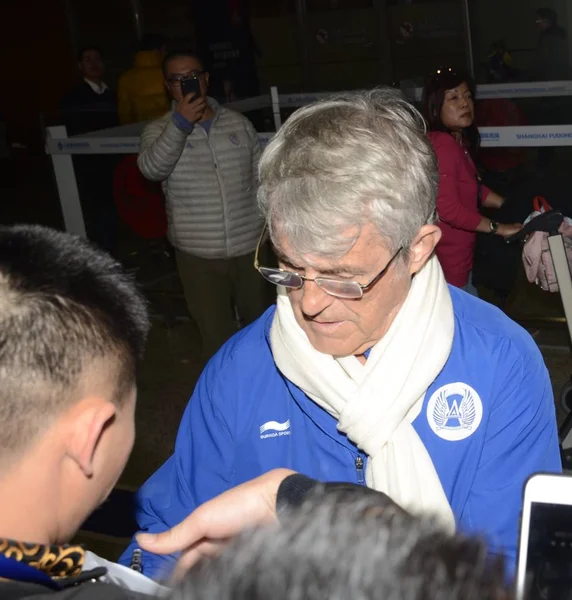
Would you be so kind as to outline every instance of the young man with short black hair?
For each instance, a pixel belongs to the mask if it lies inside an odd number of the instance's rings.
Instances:
[[[106,499],[116,483],[130,454],[135,434],[136,370],[144,349],[149,326],[146,302],[118,263],[83,240],[39,226],[1,227],[0,232],[0,419],[3,427],[0,442],[0,597],[4,599],[56,597],[124,599],[142,597],[117,586],[97,582],[103,571],[85,572],[85,549],[67,543],[89,515]]]

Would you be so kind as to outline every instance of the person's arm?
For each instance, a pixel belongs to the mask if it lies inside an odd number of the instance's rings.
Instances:
[[[504,205],[505,199],[501,196],[495,192],[485,187],[487,186],[482,186],[483,207],[499,209]]]
[[[437,211],[439,219],[453,227],[461,230],[487,233],[491,233],[491,220],[481,215],[476,207],[472,210],[464,206],[460,200],[459,179],[459,164],[458,160],[459,150],[454,139],[448,135],[441,135],[434,141],[434,149],[438,160],[439,172],[439,182],[437,202]],[[518,224],[499,224],[496,234],[508,237],[519,231],[522,226]],[[483,186],[483,201],[487,201],[493,192]]]
[[[211,362],[204,371],[183,416],[177,437],[174,454],[143,486],[137,495],[136,518],[139,526],[143,532],[152,533],[164,532],[186,518],[196,507],[220,494],[231,487],[234,463],[236,459],[233,438],[226,419],[218,406],[231,404],[228,390],[232,388],[223,369],[217,367],[217,363]],[[159,578],[168,575],[178,559],[172,555],[162,556],[144,552],[142,559],[143,574],[153,578]],[[119,561],[129,567],[137,543],[135,538]]]
[[[195,125],[201,118],[206,106],[206,100],[202,98],[189,102],[193,94],[189,94],[178,103],[165,126],[163,120],[155,121],[145,128],[141,137],[139,158],[137,162],[139,169],[144,177],[152,181],[163,181],[169,176],[175,167],[184,149],[188,137]]]
[[[288,469],[275,469],[263,475],[228,490],[200,506],[169,530],[156,535],[138,534],[137,539],[139,546],[148,552],[171,555],[181,552],[175,575],[181,575],[203,557],[217,555],[232,538],[248,528],[275,522],[277,515],[277,497],[282,483],[295,473]],[[308,479],[311,483],[308,490],[318,483]]]
[[[553,391],[548,373],[539,350],[531,339],[527,341],[526,354],[516,354],[512,341],[507,339],[498,350],[498,356],[502,357],[495,375],[495,385],[491,392],[495,398],[488,418],[486,436],[474,482],[462,516],[461,523],[467,525],[471,531],[486,533],[492,554],[506,555],[508,569],[513,575],[516,560],[519,520],[522,504],[523,487],[528,477],[537,472],[561,472],[561,461],[559,451]]]
[[[146,179],[153,181],[163,181],[170,175],[180,158],[185,146],[190,130],[186,131],[175,124],[175,120],[172,116],[164,127],[161,121],[152,123],[145,128],[141,136],[139,156],[137,162],[139,170]]]
[[[519,223],[508,224],[502,223],[498,223],[497,226],[496,235],[499,235],[505,238],[507,238],[517,233],[522,229],[523,225]],[[491,234],[491,226],[492,220],[486,217],[482,217],[478,225],[474,231],[487,234]]]
[[[280,468],[272,470],[267,473],[227,491],[200,506],[183,521],[168,531],[155,535],[139,534],[137,538],[141,548],[157,554],[169,554],[180,552],[180,558],[175,571],[175,577],[181,576],[202,558],[215,556],[237,535],[249,528],[274,523],[283,510],[299,508],[313,491],[322,487],[324,491],[341,489],[363,493],[363,486],[344,482],[329,482],[323,483],[288,469]],[[368,490],[369,493],[383,495],[383,505],[402,511],[399,507],[383,494],[374,490]]]

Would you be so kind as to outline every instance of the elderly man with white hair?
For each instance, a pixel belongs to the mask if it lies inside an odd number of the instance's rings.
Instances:
[[[206,366],[183,417],[173,455],[139,491],[137,515],[141,529],[155,534],[174,526],[200,505],[228,489],[280,466],[322,481],[354,482],[384,492],[411,513],[435,515],[447,529],[483,533],[493,551],[514,560],[523,483],[532,472],[561,470],[551,384],[539,350],[529,335],[494,307],[447,285],[434,251],[441,235],[435,216],[438,169],[421,117],[396,89],[386,88],[345,94],[297,110],[270,143],[261,158],[259,202],[279,266],[254,265],[267,280],[279,286],[277,303],[257,321],[231,339]],[[170,569],[176,557],[143,554],[143,572],[155,577]],[[122,557],[129,563],[136,540]]]

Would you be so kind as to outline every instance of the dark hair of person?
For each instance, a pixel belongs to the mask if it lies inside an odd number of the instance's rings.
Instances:
[[[551,27],[556,26],[558,21],[558,15],[556,11],[551,8],[546,7],[542,7],[537,9],[536,14],[537,18],[548,21]]]
[[[51,229],[34,225],[0,226],[0,419],[3,431],[0,440],[0,457],[25,445],[67,406],[80,399],[84,384],[88,381],[105,389],[111,382],[112,400],[119,406],[125,401],[134,385],[138,362],[142,357],[149,328],[147,304],[131,277],[116,260],[84,239]]]
[[[476,95],[476,86],[474,81],[468,73],[445,67],[439,69],[429,77],[423,91],[423,110],[429,131],[439,131],[452,133],[442,122],[441,114],[445,99],[446,92],[466,83],[473,97]],[[474,121],[471,126],[466,128],[462,131],[463,143],[474,158],[480,148],[480,135],[476,124]]]
[[[553,8],[543,7],[536,10],[536,17],[540,19],[545,20],[549,23],[549,28],[545,31],[541,33],[541,37],[547,35],[556,35],[566,40],[567,35],[565,30],[558,25],[558,14]]]
[[[96,46],[90,46],[92,45],[88,46],[83,46],[77,53],[77,62],[81,62],[84,58],[85,53],[89,51],[94,51],[98,53],[101,58],[103,55],[100,49]]]
[[[167,53],[164,58],[162,62],[162,70],[165,77],[167,73],[167,68],[170,61],[177,58],[191,58],[199,62],[203,71],[205,68],[204,63],[200,56],[193,50],[187,49],[181,48],[183,49],[175,49]]]

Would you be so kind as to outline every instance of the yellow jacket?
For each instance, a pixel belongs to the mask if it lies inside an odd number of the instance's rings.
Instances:
[[[134,67],[122,74],[119,80],[118,89],[118,110],[121,123],[126,124],[157,119],[170,109],[170,105],[164,85],[164,79],[161,67],[162,54],[156,51],[140,51],[135,55]]]

